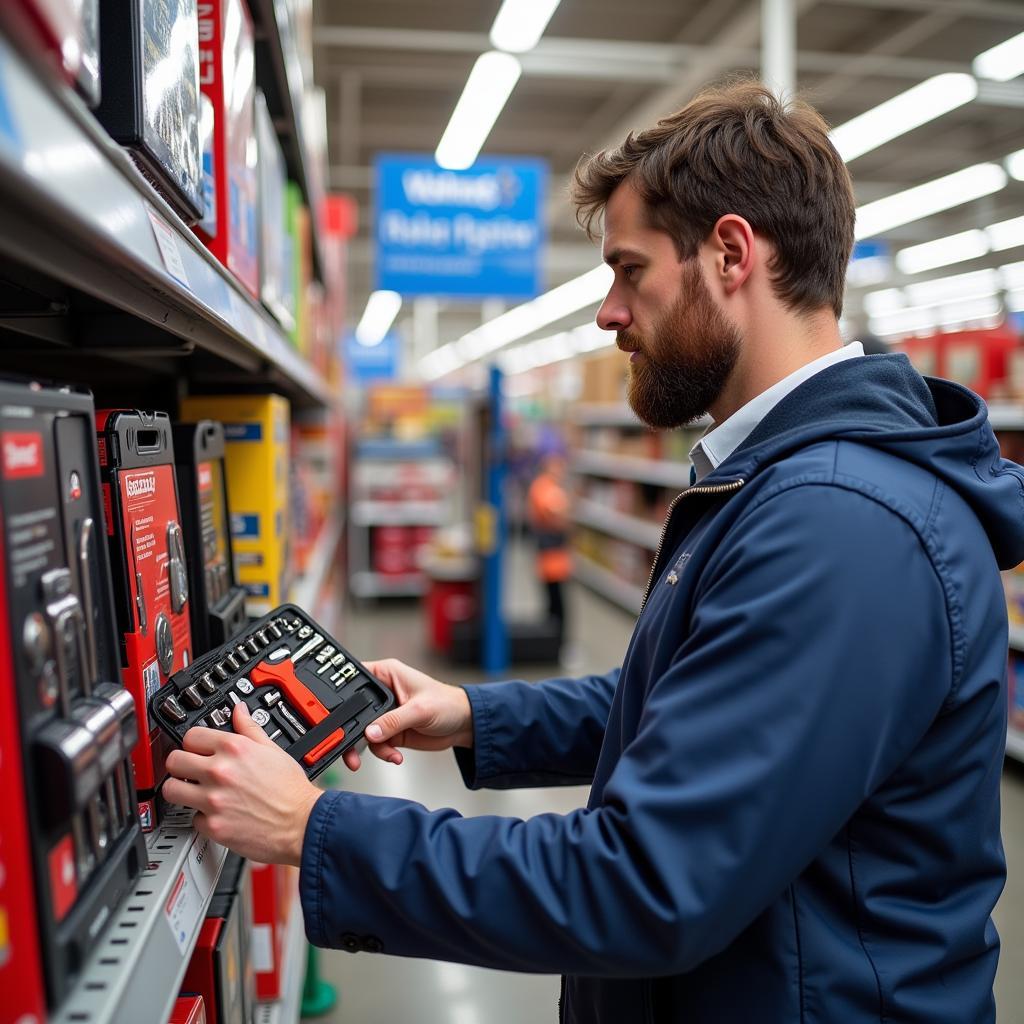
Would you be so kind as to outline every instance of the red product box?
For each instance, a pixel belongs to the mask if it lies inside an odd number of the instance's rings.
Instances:
[[[150,697],[174,673],[186,667],[192,659],[187,563],[176,484],[171,426],[167,414],[120,410],[101,410],[96,418],[107,533],[109,540],[119,627],[121,634],[122,677],[141,715],[148,706]],[[133,756],[140,808],[145,824],[156,825],[151,798],[162,780],[169,743],[155,722],[140,723],[140,739]]]
[[[207,1024],[205,1001],[201,995],[192,994],[180,995],[176,1001],[169,1018],[167,1024]]]
[[[195,230],[210,250],[258,300],[259,294],[258,176],[255,113],[254,38],[251,18],[243,0],[204,0],[199,5],[199,75],[201,91],[212,107],[214,129],[204,138],[204,176],[212,180],[212,191],[207,187],[209,210]]]
[[[282,997],[284,984],[284,959],[287,925],[293,902],[296,897],[297,873],[295,869],[284,865],[263,864],[251,862],[251,881],[253,904],[253,921],[251,955],[256,979],[256,992],[258,1001],[273,1001]]]

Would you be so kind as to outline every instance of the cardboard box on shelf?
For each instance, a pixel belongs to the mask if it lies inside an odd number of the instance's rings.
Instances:
[[[247,592],[246,608],[250,616],[260,616],[287,600],[289,571],[289,517],[288,496],[289,424],[290,414],[288,401],[279,395],[245,395],[194,396],[182,400],[180,411],[182,420],[219,419],[224,425],[228,489],[231,499],[232,534],[238,579]]]
[[[274,865],[251,862],[251,878],[253,917],[251,956],[255,974],[256,992],[258,1001],[271,1001],[281,998],[284,985],[284,954],[288,920],[297,889],[297,870],[284,865]],[[291,965],[292,970],[299,969],[298,965]]]
[[[597,403],[618,403],[624,401],[628,365],[623,354],[615,350],[592,356],[583,362],[583,375],[581,395],[581,401]]]

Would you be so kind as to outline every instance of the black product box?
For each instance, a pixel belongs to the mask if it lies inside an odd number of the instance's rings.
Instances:
[[[6,621],[0,622],[0,687],[16,694],[40,943],[49,1005],[57,1006],[70,987],[112,911],[135,884],[146,858],[136,806],[130,756],[139,734],[136,707],[121,682],[99,472],[94,441],[94,412],[91,396],[69,390],[0,382],[0,605],[6,609]],[[0,820],[12,803],[5,799]]]
[[[145,174],[187,224],[194,224],[204,214],[203,179],[199,131],[200,111],[198,16],[197,0],[100,0],[101,95],[97,116],[113,139],[128,148]]]
[[[174,431],[176,470],[191,584],[191,617],[193,649],[199,655],[234,638],[246,626],[245,591],[235,577],[225,465],[223,425],[217,421],[203,420],[197,423],[176,425]]]

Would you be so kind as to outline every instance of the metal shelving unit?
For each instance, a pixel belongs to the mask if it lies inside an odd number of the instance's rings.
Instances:
[[[343,534],[344,520],[343,516],[339,514],[324,524],[308,561],[309,571],[292,585],[291,592],[291,601],[303,608],[312,608],[330,573]]]
[[[53,1024],[136,1024],[140,1021],[166,1021],[177,995],[227,852],[225,848],[202,837],[191,828],[192,812],[175,808],[147,841],[148,863],[133,892],[106,927],[82,971],[77,985],[51,1020]]]
[[[353,573],[350,578],[350,589],[356,597],[366,598],[379,597],[414,597],[424,595],[426,588],[426,579],[420,574],[405,576],[391,576],[366,570]]]
[[[573,422],[582,426],[620,426],[641,429],[643,425],[629,406],[624,403],[580,403],[571,409],[570,414]]]
[[[643,597],[643,589],[624,581],[614,573],[574,551],[573,560],[573,571],[576,579],[633,614],[639,615]]]
[[[662,529],[661,525],[608,509],[596,502],[586,499],[578,499],[572,518],[579,524],[588,526],[618,538],[623,539],[655,551],[659,545]]]
[[[448,513],[445,503],[441,502],[421,501],[392,502],[378,501],[358,501],[350,507],[353,525],[362,526],[393,525],[440,525],[447,521]]]
[[[1009,646],[1012,650],[1024,653],[1024,627],[1010,624],[1009,629]]]
[[[994,430],[1005,430],[1024,431],[1024,406],[1012,403],[998,402],[989,404],[989,420]]]
[[[62,360],[62,373],[70,375],[97,363],[140,365],[180,378],[194,368],[209,383],[243,379],[277,386],[298,405],[324,405],[333,400],[327,383],[295,350],[277,323],[230,275],[159,196],[122,149],[109,139],[79,98],[36,72],[8,39],[0,34],[0,202],[4,212],[0,255],[19,267],[23,307],[0,314],[0,327],[25,337],[25,350],[5,349],[5,360],[39,360],[46,347]]]
[[[689,486],[690,463],[679,463],[656,459],[649,459],[584,449],[573,455],[572,468],[578,473],[615,479],[625,479],[681,489]]]

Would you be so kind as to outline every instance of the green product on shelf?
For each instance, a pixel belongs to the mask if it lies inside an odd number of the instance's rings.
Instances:
[[[304,203],[300,187],[294,181],[288,181],[285,206],[286,230],[286,252],[284,261],[286,269],[290,267],[290,273],[285,274],[286,281],[290,286],[283,299],[284,305],[293,315],[294,325],[288,335],[296,349],[304,354],[308,352],[308,313],[306,301],[306,290],[311,274],[311,249],[309,212]]]
[[[333,1009],[337,1002],[337,993],[335,987],[321,978],[319,974],[319,956],[315,947],[308,945],[306,970],[301,1003],[301,1017],[324,1016]]]

